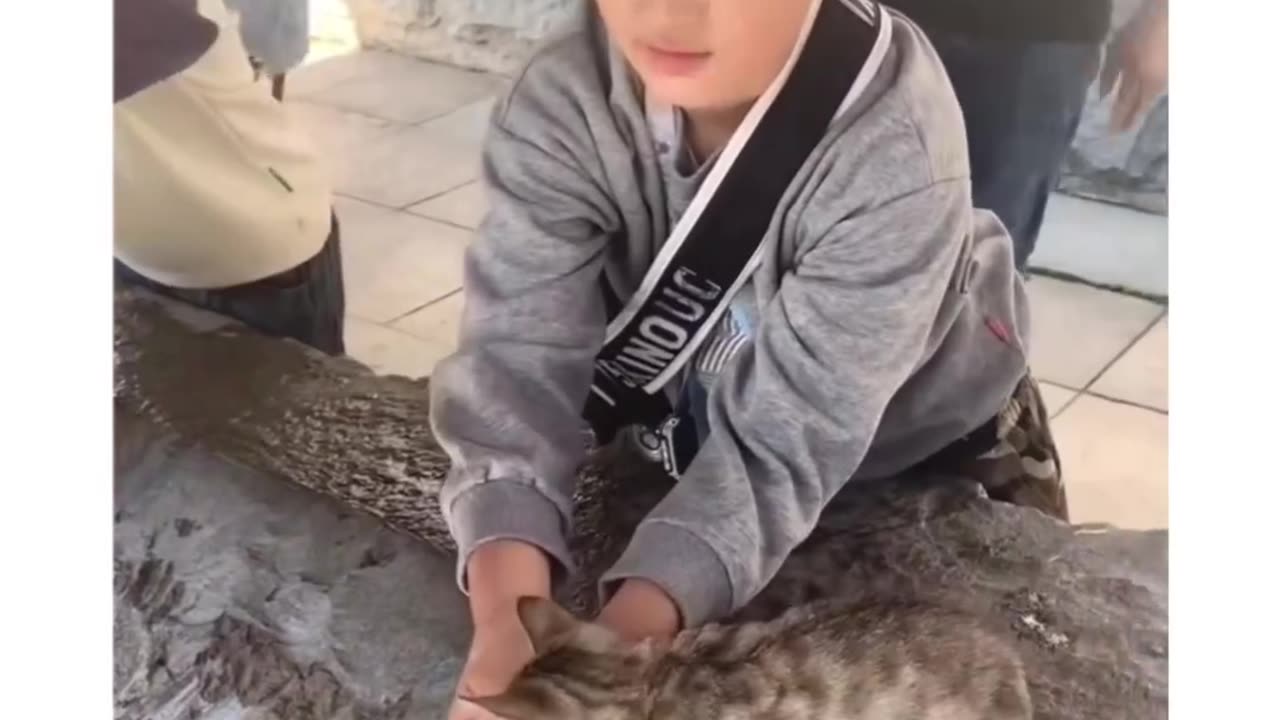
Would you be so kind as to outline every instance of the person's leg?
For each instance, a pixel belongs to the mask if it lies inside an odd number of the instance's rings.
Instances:
[[[1033,508],[1064,521],[1069,521],[1069,506],[1063,481],[1061,460],[1051,431],[1049,415],[1036,381],[1028,374],[1021,379],[1003,408],[994,418],[909,470],[905,475],[923,474],[962,478],[979,484],[990,499]]]
[[[1065,158],[1077,130],[1088,90],[1096,73],[1101,48],[1097,46],[1061,43],[1004,45],[935,31],[929,34],[946,68],[964,115],[969,147],[975,207],[993,210],[1012,235],[1018,267],[1024,271],[1037,241],[1050,193],[1056,188]]]
[[[1062,476],[1062,464],[1051,432],[1049,415],[1035,380],[1028,374],[1018,385],[1009,401],[991,426],[994,437],[988,449],[976,456],[948,461],[946,471],[972,478],[980,483],[991,499],[1034,508],[1065,521],[1069,521],[1069,508]]]

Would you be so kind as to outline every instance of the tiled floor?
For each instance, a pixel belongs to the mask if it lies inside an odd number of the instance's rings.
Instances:
[[[461,306],[460,263],[463,252],[484,211],[484,196],[478,183],[480,146],[485,120],[505,80],[375,52],[335,53],[304,68],[289,80],[292,101],[334,166],[340,197],[336,206],[341,221],[349,313],[347,340],[351,354],[380,372],[424,377],[453,346]],[[1165,307],[1147,301],[1039,276],[1029,285],[1034,321],[1033,362],[1055,422],[1076,522],[1111,522],[1134,528],[1167,527],[1167,323]],[[1113,208],[1100,212],[1071,205],[1074,227],[1060,223],[1053,229],[1059,249],[1070,232],[1084,238],[1127,232],[1142,221]]]
[[[1124,287],[1149,295],[1168,296],[1168,218],[1098,202],[1057,194],[1050,201],[1035,252],[1030,261],[1032,268],[1047,268],[1076,277],[1085,278],[1099,285]],[[1081,232],[1082,227],[1089,227],[1092,232]]]

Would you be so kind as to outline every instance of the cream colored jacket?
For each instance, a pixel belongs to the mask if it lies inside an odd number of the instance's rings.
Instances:
[[[221,0],[198,0],[199,12],[220,25],[219,37],[205,55],[184,72],[114,105],[115,255],[130,268],[157,282],[181,288],[216,288],[251,282],[294,268],[319,252],[329,232],[332,188],[329,175],[306,131],[289,107],[272,99],[267,83],[255,81],[238,28],[238,21]]]

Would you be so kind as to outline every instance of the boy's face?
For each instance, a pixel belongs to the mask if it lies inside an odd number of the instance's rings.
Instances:
[[[711,110],[731,108],[752,102],[760,96],[784,66],[800,34],[812,0],[596,0],[611,37],[643,81],[646,91],[662,102],[692,110]]]

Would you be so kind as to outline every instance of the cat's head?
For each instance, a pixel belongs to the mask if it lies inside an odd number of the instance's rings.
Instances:
[[[628,643],[603,626],[581,621],[549,599],[526,597],[518,601],[518,614],[535,651],[535,660],[523,670],[506,692],[496,696],[463,698],[507,720],[633,720],[646,716],[647,672],[655,655],[651,643]]]

